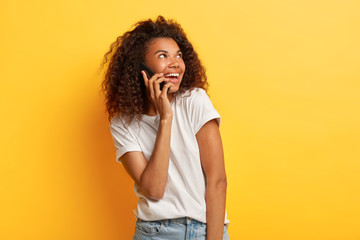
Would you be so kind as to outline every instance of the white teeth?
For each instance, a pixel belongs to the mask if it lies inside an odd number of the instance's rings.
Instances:
[[[178,77],[179,75],[179,73],[172,73],[165,75],[165,77]]]

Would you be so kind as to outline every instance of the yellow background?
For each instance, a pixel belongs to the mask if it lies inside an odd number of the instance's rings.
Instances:
[[[0,5],[0,81],[1,135],[0,170],[0,239],[105,239],[130,239],[133,232],[135,219],[132,213],[136,201],[131,180],[116,161],[102,96],[99,92],[103,73],[98,74],[97,69],[112,42],[138,20],[155,17],[159,14],[179,20],[206,66],[210,84],[209,94],[222,117],[221,131],[225,150],[228,179],[227,210],[231,223],[229,228],[231,240],[360,240],[360,234],[360,25],[360,2],[351,0],[235,1],[137,1],[93,0],[29,1],[1,0]]]

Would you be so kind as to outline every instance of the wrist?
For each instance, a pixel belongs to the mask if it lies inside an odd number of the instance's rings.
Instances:
[[[160,117],[160,121],[164,123],[168,123],[170,122],[171,124],[173,117],[173,113],[171,112],[172,113],[161,114]]]
[[[166,116],[168,117],[164,117],[160,119],[160,125],[165,125],[163,126],[167,125],[171,125],[172,123],[172,116]]]

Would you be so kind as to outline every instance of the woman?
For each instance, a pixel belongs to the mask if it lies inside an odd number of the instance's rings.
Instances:
[[[110,128],[116,150],[116,158],[124,167],[135,183],[134,189],[138,199],[138,205],[134,212],[137,218],[134,239],[209,239],[228,239],[227,227],[229,222],[226,218],[225,204],[226,200],[226,178],[222,144],[219,129],[220,117],[206,93],[207,81],[205,72],[196,53],[180,25],[172,20],[166,20],[161,15],[154,21],[150,20],[138,22],[134,29],[117,38],[105,55],[104,64],[109,60],[109,66],[102,85],[105,94],[107,110],[109,114]],[[142,70],[145,64],[148,70]],[[155,73],[151,77],[150,70]]]

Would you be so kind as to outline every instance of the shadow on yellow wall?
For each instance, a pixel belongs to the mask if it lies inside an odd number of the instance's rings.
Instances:
[[[103,97],[99,96],[93,103],[88,105],[88,115],[83,121],[85,124],[83,129],[85,145],[84,146],[87,153],[87,168],[94,174],[92,178],[94,184],[100,186],[99,191],[94,194],[99,194],[99,208],[107,214],[104,214],[106,223],[110,235],[114,236],[114,239],[131,239],[135,228],[135,218],[132,210],[136,207],[137,199],[133,191],[133,181],[128,175],[121,164],[115,161],[115,150],[109,129],[109,123],[105,110]]]

